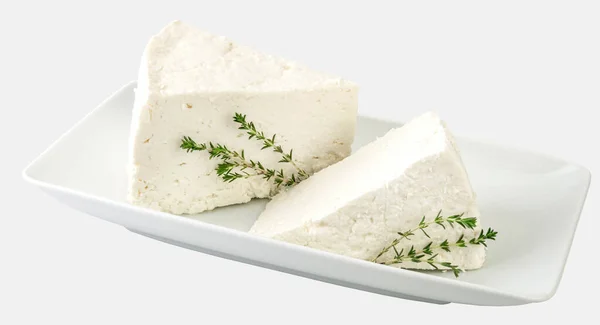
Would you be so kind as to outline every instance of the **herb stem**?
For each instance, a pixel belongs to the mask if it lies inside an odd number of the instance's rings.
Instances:
[[[452,227],[454,227],[455,222],[464,228],[473,229],[476,225],[476,218],[463,218],[464,212],[458,215],[454,215],[446,217],[441,216],[441,209],[433,220],[426,222],[424,215],[418,226],[414,228],[404,232],[396,232],[401,238],[396,239],[389,245],[384,248],[372,261],[376,262],[378,258],[379,258],[393,248],[403,239],[411,239],[408,237],[415,235],[415,231],[416,232],[420,230],[429,238],[429,234],[424,229],[434,224],[439,225],[445,229],[444,223],[448,223]]]
[[[289,153],[285,153],[281,145],[276,145],[275,142],[276,135],[274,134],[271,138],[265,136],[264,132],[257,130],[255,124],[251,122],[246,121],[246,115],[235,113],[233,120],[241,126],[237,129],[245,130],[248,135],[249,135],[249,139],[257,138],[255,139],[262,141],[263,145],[261,149],[272,148],[274,152],[281,154],[282,159],[278,162],[289,163],[298,171],[298,182],[303,180],[309,177],[308,173],[296,164],[293,159],[293,150],[290,150]]]
[[[465,240],[463,235],[460,236],[456,242],[449,243],[447,239],[439,244],[435,245],[431,242],[424,247],[420,251],[416,251],[412,245],[408,253],[404,254],[404,248],[399,253],[395,247],[395,245],[403,238],[399,238],[393,241],[393,247],[395,254],[394,258],[378,264],[388,265],[399,264],[408,261],[418,263],[426,263],[433,267],[436,271],[440,267],[444,267],[452,270],[456,278],[462,270],[457,266],[449,262],[434,260],[439,254],[434,252],[441,249],[446,252],[451,252],[451,248],[465,248],[469,245],[475,246],[478,245],[482,245],[487,247],[486,240],[495,240],[498,233],[489,227],[486,233],[482,229],[479,235],[469,240]]]
[[[193,151],[207,151],[210,155],[209,159],[216,158],[220,158],[223,162],[218,164],[216,170],[218,175],[226,182],[231,182],[240,178],[248,178],[252,176],[262,176],[267,180],[274,179],[274,183],[278,185],[290,186],[300,182],[293,173],[291,177],[287,177],[282,169],[278,171],[264,167],[261,162],[246,159],[244,150],[240,151],[232,150],[223,145],[210,143],[208,145],[204,143],[198,144],[192,139],[186,136],[182,140],[180,147],[188,152]],[[249,169],[254,170],[254,174],[249,173],[244,170]],[[239,168],[239,171],[235,171],[234,168]]]
[[[417,263],[426,263],[433,267],[435,270],[439,270],[441,267],[446,268],[451,270],[456,278],[463,271],[456,265],[452,264],[449,262],[441,262],[434,260],[437,254],[426,258],[422,252],[416,252],[414,256],[403,256],[397,257],[390,261],[382,263],[381,264],[390,266],[388,265],[400,264],[404,262],[409,261]]]

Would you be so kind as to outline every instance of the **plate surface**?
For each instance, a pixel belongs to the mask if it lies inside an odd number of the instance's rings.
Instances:
[[[486,143],[458,138],[458,144],[478,198],[484,227],[492,226],[499,231],[499,240],[491,243],[484,268],[464,273],[457,280],[449,273],[407,271],[254,236],[246,233],[264,207],[266,200],[256,200],[248,204],[225,207],[190,217],[177,216],[133,206],[126,202],[127,180],[126,171],[129,131],[135,83],[130,83],[109,98],[57,141],[24,170],[24,177],[67,205],[94,216],[123,226],[135,232],[176,245],[227,258],[327,282],[391,296],[440,303],[451,302],[480,305],[514,305],[544,301],[553,296],[560,281],[590,182],[590,173],[585,168],[547,156]],[[354,149],[359,148],[399,124],[359,116]]]

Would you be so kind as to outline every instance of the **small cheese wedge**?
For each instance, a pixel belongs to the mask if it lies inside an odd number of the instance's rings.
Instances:
[[[387,134],[362,148],[346,159],[321,171],[289,190],[279,194],[271,201],[250,230],[254,234],[365,260],[372,260],[402,232],[417,227],[424,216],[426,221],[432,221],[441,209],[443,216],[462,214],[466,217],[479,218],[480,214],[476,203],[476,196],[472,188],[455,141],[443,122],[436,114],[429,112],[415,119],[400,128],[391,130]],[[479,234],[480,228],[466,229],[458,225],[442,227],[434,224],[426,229],[429,238],[419,230],[409,239],[402,239],[396,248],[408,252],[412,246],[418,251],[431,242],[435,245],[446,239],[452,243],[462,235],[468,240]],[[485,258],[485,247],[480,245],[453,249],[449,252],[438,250],[436,260],[449,262],[463,269],[481,268]],[[433,269],[427,263],[404,262],[395,266],[406,268]],[[394,257],[391,251],[377,259],[383,262]]]
[[[296,170],[290,164],[278,163],[281,156],[269,150],[261,150],[262,144],[255,140],[250,140],[232,119],[236,112],[243,114],[268,136],[276,135],[276,142],[288,152],[293,149],[294,162],[310,174],[342,159],[350,154],[355,131],[358,87],[354,83],[311,70],[297,63],[265,54],[234,42],[224,37],[210,34],[175,20],[149,41],[142,58],[132,117],[129,172],[129,201],[137,205],[177,214],[194,214],[222,206],[247,202],[254,198],[268,197],[279,190],[273,183],[258,176],[226,183],[214,171],[220,159],[210,159],[207,152],[188,153],[178,147],[183,136],[189,136],[198,143],[218,143],[239,151],[243,149],[247,158],[260,162],[268,168],[283,169],[288,175]]]

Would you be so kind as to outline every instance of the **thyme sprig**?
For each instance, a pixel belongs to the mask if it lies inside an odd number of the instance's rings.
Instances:
[[[466,229],[472,229],[476,227],[477,219],[472,217],[464,218],[464,213],[445,217],[441,215],[442,211],[440,210],[434,219],[430,221],[426,221],[424,215],[422,218],[418,226],[412,229],[410,229],[404,232],[399,231],[397,233],[400,237],[396,239],[389,245],[384,248],[372,261],[375,262],[380,257],[396,246],[402,239],[410,240],[410,237],[415,235],[415,232],[420,231],[427,237],[430,238],[429,234],[424,230],[428,227],[435,224],[440,226],[446,229],[445,223],[449,225],[453,228],[457,224]]]
[[[205,143],[196,143],[190,136],[183,136],[180,148],[185,150],[189,153],[195,151],[208,151],[210,159],[217,158],[222,160],[215,169],[218,175],[226,182],[232,182],[241,178],[247,178],[255,176],[261,176],[268,181],[272,180],[277,186],[292,186],[304,180],[309,177],[308,173],[297,166],[293,159],[293,153],[292,149],[287,155],[279,145],[275,145],[275,134],[271,138],[267,138],[262,131],[258,131],[253,122],[246,122],[246,116],[235,112],[234,121],[241,124],[240,129],[246,130],[249,135],[249,139],[255,138],[263,141],[263,149],[273,147],[273,151],[279,153],[283,156],[279,162],[286,163],[291,163],[298,171],[297,175],[293,173],[289,176],[281,169],[278,170],[265,167],[261,162],[250,159],[246,159],[244,150],[239,151],[230,149],[226,146],[221,144]]]
[[[445,223],[453,227],[456,223],[465,229],[474,229],[477,225],[477,218],[464,218],[462,214],[443,217],[440,210],[435,218],[431,221],[426,221],[424,216],[418,226],[405,232],[398,232],[399,237],[395,239],[378,254],[372,261],[381,264],[387,265],[400,264],[409,261],[415,263],[426,263],[437,270],[441,267],[451,270],[457,278],[462,271],[458,266],[446,261],[439,261],[435,258],[440,254],[435,252],[441,250],[449,253],[454,248],[465,248],[471,245],[482,245],[487,247],[486,240],[495,240],[497,235],[496,231],[490,228],[484,233],[483,228],[477,236],[467,241],[462,234],[455,242],[450,242],[446,239],[440,243],[436,244],[430,242],[420,250],[416,251],[413,245],[406,253],[404,249],[399,250],[395,247],[404,239],[409,240],[416,232],[420,230],[429,238],[431,237],[426,233],[425,229],[433,225],[438,225],[446,229]],[[384,262],[377,262],[379,258],[391,250],[394,252],[394,257]]]
[[[299,180],[303,180],[309,177],[308,173],[301,168],[294,162],[293,157],[293,149],[290,150],[289,153],[285,153],[281,145],[276,145],[275,138],[276,140],[276,134],[269,138],[262,131],[258,131],[254,123],[246,121],[246,115],[238,113],[235,113],[233,120],[240,125],[238,129],[245,130],[248,135],[248,139],[255,139],[262,141],[263,145],[262,150],[270,148],[275,152],[281,154],[281,160],[278,162],[285,163],[291,163],[298,172],[298,176]]]
[[[298,181],[294,174],[290,177],[286,177],[283,170],[278,171],[264,167],[262,163],[254,160],[247,160],[245,156],[244,150],[239,152],[231,149],[224,145],[209,143],[208,145],[203,143],[198,144],[188,136],[184,136],[180,147],[188,152],[197,151],[208,151],[210,159],[217,158],[221,159],[222,163],[218,164],[216,168],[217,175],[221,177],[226,182],[232,182],[237,179],[242,178],[247,178],[253,176],[261,176],[267,180],[273,179],[275,184],[280,185],[290,186]],[[239,171],[235,171],[234,168],[239,168]],[[250,169],[252,172],[247,172],[246,169]]]
[[[457,278],[462,271],[458,266],[453,264],[449,262],[441,262],[434,260],[439,254],[432,254],[428,255],[421,251],[417,252],[414,248],[412,245],[410,249],[406,254],[403,249],[399,252],[396,251],[396,254],[393,259],[379,264],[389,265],[398,264],[408,261],[416,263],[426,263],[430,265],[437,270],[441,267],[450,268]]]
[[[483,245],[487,247],[486,240],[495,240],[496,238],[497,232],[490,228],[489,228],[486,233],[482,230],[478,236],[466,241],[463,234],[454,242],[450,243],[447,239],[435,246],[431,241],[424,248],[417,252],[412,245],[410,249],[406,254],[403,248],[399,253],[394,245],[393,247],[395,254],[393,258],[380,264],[388,265],[399,264],[408,261],[416,263],[427,263],[435,269],[438,270],[441,266],[450,269],[457,278],[462,271],[458,266],[456,266],[449,262],[441,261],[437,261],[436,258],[439,254],[434,252],[440,249],[447,252],[451,252],[451,248],[465,248],[469,245]]]

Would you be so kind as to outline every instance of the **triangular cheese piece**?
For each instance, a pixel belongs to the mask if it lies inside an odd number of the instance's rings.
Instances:
[[[277,134],[277,142],[287,150],[293,149],[295,163],[311,174],[350,155],[355,130],[358,86],[350,82],[308,69],[294,62],[264,54],[223,37],[209,34],[176,20],[149,41],[142,59],[132,118],[129,199],[134,204],[177,214],[191,214],[227,205],[247,202],[253,198],[267,197],[280,189],[270,181],[255,177],[226,183],[215,174],[218,159],[209,160],[206,152],[187,153],[179,147],[182,137],[189,136],[199,143],[219,143],[238,150],[244,149],[246,156],[276,170],[295,171],[290,164],[277,163],[282,158],[268,150],[261,150],[261,142],[247,139],[232,120],[234,113],[246,114],[248,119],[267,135]]]
[[[399,237],[398,232],[405,232],[418,226],[425,215],[425,222],[431,222],[442,210],[442,216],[464,214],[462,218],[479,218],[480,214],[476,202],[476,197],[452,135],[436,114],[426,113],[401,127],[390,131],[384,136],[365,146],[346,159],[321,171],[289,190],[279,194],[269,203],[252,228],[250,232],[259,235],[365,260],[373,260],[388,245]],[[428,243],[433,242],[432,247],[446,240],[454,244],[462,235],[467,241],[480,233],[479,225],[473,229],[464,228],[455,223],[453,228],[448,224],[443,227],[436,224],[426,227],[427,237],[422,231],[415,231],[414,235],[400,241],[396,248],[406,254],[413,246],[416,251],[422,250]],[[485,258],[485,247],[481,245],[452,249],[450,253],[438,248],[436,261],[445,261],[464,269],[475,269],[481,267]],[[406,262],[395,265],[406,268],[433,269],[430,264]],[[391,250],[377,260],[381,262],[391,259],[395,255]]]

